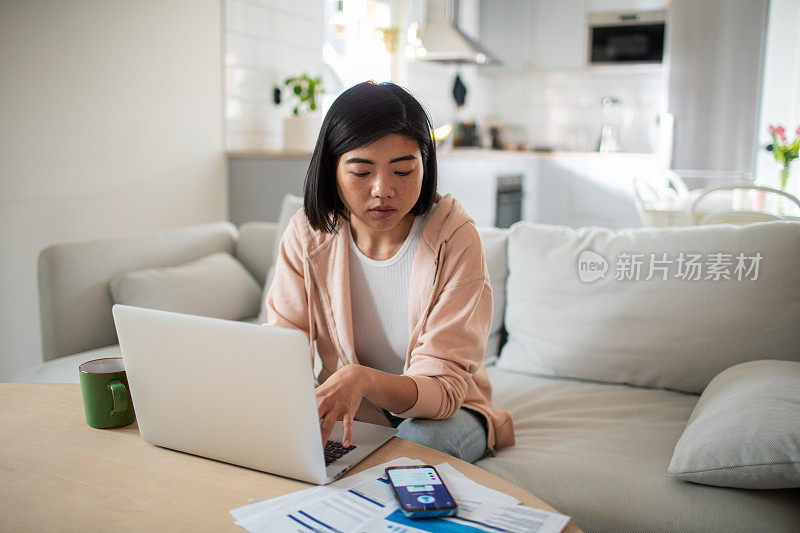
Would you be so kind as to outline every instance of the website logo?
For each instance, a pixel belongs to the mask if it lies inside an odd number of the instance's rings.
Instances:
[[[583,250],[579,256],[578,261],[578,274],[581,281],[585,283],[590,283],[602,278],[604,278],[609,268],[609,263],[602,255],[590,250]]]

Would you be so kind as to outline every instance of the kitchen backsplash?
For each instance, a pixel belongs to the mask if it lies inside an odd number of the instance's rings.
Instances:
[[[662,66],[641,66],[595,67],[581,70],[549,71],[533,71],[514,73],[499,73],[492,76],[493,113],[498,121],[509,130],[507,136],[531,146],[551,147],[555,149],[582,151],[596,151],[604,118],[602,99],[607,96],[618,99],[616,114],[617,125],[622,152],[656,152],[659,113],[663,109],[665,90]]]
[[[227,150],[280,150],[282,146],[282,119],[288,115],[291,107],[285,100],[279,107],[274,104],[272,99],[274,86],[283,87],[283,82],[287,77],[305,72],[313,76],[322,74],[323,6],[321,0],[293,0],[289,2],[274,0],[225,0],[226,22],[224,63],[226,146]]]
[[[580,70],[514,72],[491,70],[475,66],[459,66],[412,62],[409,69],[409,87],[429,111],[435,126],[450,122],[476,122],[485,129],[489,125],[499,125],[504,139],[531,148],[537,147],[573,151],[596,151],[604,120],[611,120],[618,131],[620,151],[633,152],[655,152],[658,132],[658,115],[663,108],[664,88],[663,68],[658,66],[596,67]],[[452,97],[452,86],[457,73],[467,87],[466,104],[458,109]],[[601,101],[606,96],[619,101],[610,115],[605,115]]]
[[[418,98],[429,113],[434,127],[450,122],[480,120],[495,113],[493,106],[494,94],[492,80],[481,74],[480,67],[472,65],[459,66],[419,62],[409,64],[409,82],[406,87]],[[464,107],[458,108],[453,97],[453,85],[458,73],[467,89]]]

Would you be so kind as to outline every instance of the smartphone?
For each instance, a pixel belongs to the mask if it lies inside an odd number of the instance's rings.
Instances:
[[[409,518],[453,516],[457,509],[456,502],[445,485],[435,468],[429,465],[418,465],[414,466],[403,466],[387,467],[385,471],[401,510]]]

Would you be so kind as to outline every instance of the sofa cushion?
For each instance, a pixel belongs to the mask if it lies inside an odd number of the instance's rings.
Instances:
[[[520,223],[513,227],[508,242],[509,270],[505,324],[509,335],[499,363],[504,368],[543,374],[670,388],[699,394],[711,379],[724,369],[743,362],[760,359],[799,360],[800,351],[800,223],[780,221],[737,226],[729,225],[675,228],[642,228],[615,232],[600,228],[571,228]],[[740,253],[743,269],[737,269]]]
[[[276,236],[273,252],[273,266],[278,258],[280,248],[280,244],[282,237],[286,230],[292,217],[299,209],[303,208],[304,202],[303,197],[295,195],[288,194],[282,199],[281,207],[277,223]]]
[[[239,227],[239,236],[236,243],[234,256],[246,267],[260,285],[264,286],[269,269],[274,262],[273,252],[276,235],[276,224],[267,222],[246,222]]]
[[[677,444],[668,470],[670,475],[678,479],[711,485],[759,489],[792,488],[800,487],[800,362],[763,360],[740,364],[723,371],[710,382],[697,403]]]
[[[507,265],[507,246],[509,230],[490,227],[482,227],[478,229],[482,241],[493,294],[493,312],[492,323],[483,362],[488,365],[495,362],[499,354],[504,332],[503,323],[506,297],[505,290],[508,272]]]
[[[261,288],[251,274],[234,258],[228,252],[219,252],[179,266],[151,268],[115,276],[108,285],[115,303],[222,319],[237,320],[258,315]]]
[[[514,420],[516,446],[499,450],[497,456],[480,460],[477,465],[515,483],[553,506],[560,512],[571,516],[580,529],[595,532],[645,531],[676,532],[794,531],[800,521],[800,490],[761,491],[723,488],[690,483],[670,478],[666,471],[673,449],[699,396],[655,389],[513,373],[491,366],[488,370],[493,389],[493,405],[508,410]]]
[[[266,305],[266,297],[269,291],[275,271],[275,264],[278,258],[280,250],[280,243],[292,217],[299,209],[303,208],[303,197],[287,194],[284,198],[282,202],[276,229],[274,245],[272,258],[272,262],[267,273],[262,295],[258,317],[258,323],[265,324],[267,320]]]

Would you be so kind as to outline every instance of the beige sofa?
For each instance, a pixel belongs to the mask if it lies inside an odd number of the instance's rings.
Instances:
[[[531,491],[573,519],[584,531],[797,531],[800,520],[800,489],[761,490],[717,487],[680,480],[667,473],[676,446],[705,387],[717,373],[750,359],[800,360],[800,304],[797,262],[800,246],[800,224],[778,222],[738,228],[727,226],[666,230],[641,230],[613,233],[598,229],[579,230],[523,224],[509,230],[481,229],[495,294],[496,312],[486,360],[489,364],[500,350],[500,341],[509,335],[498,363],[489,365],[495,404],[510,411],[515,421],[517,444],[477,464]],[[265,284],[275,251],[276,224],[250,223],[237,228],[225,222],[172,230],[135,238],[57,245],[43,250],[38,264],[45,363],[16,377],[21,381],[77,381],[77,364],[84,360],[119,353],[111,313],[110,280],[123,272],[182,264],[222,250],[237,258],[260,284]],[[683,242],[694,252],[706,245],[709,252],[731,246],[764,253],[760,285],[665,284],[611,278],[612,268],[598,281],[580,281],[576,250],[588,249],[603,258],[637,249],[678,253]],[[777,293],[783,316],[746,318],[749,313],[766,313]],[[780,276],[796,286],[781,287]],[[760,327],[769,338],[755,338]],[[750,354],[755,345],[764,349]]]
[[[77,368],[80,363],[94,358],[120,355],[111,309],[113,302],[109,282],[118,275],[148,268],[180,265],[219,252],[229,252],[244,266],[258,283],[263,287],[272,259],[276,225],[267,223],[250,223],[238,228],[229,222],[218,222],[172,229],[152,234],[124,238],[59,244],[42,249],[38,259],[38,277],[43,363],[12,376],[11,381],[42,382],[78,382]],[[249,319],[255,323],[258,312]]]

